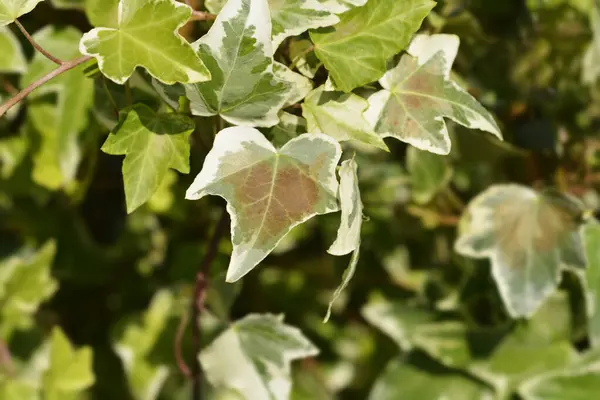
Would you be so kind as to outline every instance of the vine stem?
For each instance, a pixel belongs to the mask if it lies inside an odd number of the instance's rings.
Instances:
[[[219,241],[225,232],[228,225],[228,216],[226,210],[223,209],[221,216],[214,230],[208,246],[207,251],[201,263],[200,269],[196,275],[194,294],[191,313],[193,346],[193,362],[191,367],[192,389],[192,400],[202,400],[202,372],[198,356],[201,350],[201,333],[200,318],[203,310],[206,297],[206,290],[208,286],[208,278],[210,274],[210,268],[217,254]]]
[[[32,45],[35,49],[47,58],[58,65],[63,65],[64,63],[63,61],[55,57],[40,46],[32,37],[24,27],[19,21],[15,19],[14,23],[15,23],[25,37]]]
[[[207,12],[194,10],[192,14],[191,20],[200,21],[216,20],[217,15]]]
[[[49,81],[65,72],[74,68],[93,58],[90,56],[83,56],[69,61],[63,62],[60,66],[39,79],[28,86],[2,104],[0,106],[0,118],[10,109],[26,97],[36,89]]]

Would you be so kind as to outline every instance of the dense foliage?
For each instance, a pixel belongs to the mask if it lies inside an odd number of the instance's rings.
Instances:
[[[600,390],[600,227],[596,220],[600,182],[600,1],[589,0],[189,0],[0,0],[0,399],[316,399],[592,399]]]

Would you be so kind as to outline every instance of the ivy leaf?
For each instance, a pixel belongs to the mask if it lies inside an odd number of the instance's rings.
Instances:
[[[161,335],[164,331],[174,306],[174,297],[169,291],[161,290],[154,295],[148,309],[144,314],[141,322],[129,324],[113,345],[115,351],[123,363],[129,385],[136,398],[149,400],[156,399],[168,375],[168,366],[152,361],[150,355]]]
[[[590,85],[595,83],[600,75],[600,9],[597,3],[591,8],[590,15],[590,25],[592,29],[593,36],[591,42],[586,50],[582,60],[582,79],[583,83]]]
[[[210,73],[188,43],[176,31],[190,19],[192,11],[187,5],[171,0],[151,0],[147,1],[129,0],[120,0],[117,14],[104,12],[95,18],[104,23],[105,27],[95,28],[85,34],[80,41],[80,53],[97,58],[100,71],[116,83],[123,84],[131,75],[137,66],[142,66],[154,77],[163,83],[170,84],[177,82],[190,83],[210,80]],[[112,20],[108,20],[110,14]]]
[[[269,127],[278,123],[277,113],[287,100],[292,89],[291,84],[280,79],[273,73],[273,65],[270,16],[267,0],[229,0],[221,11],[208,33],[192,45],[208,67],[212,75],[212,81],[185,86],[186,95],[190,101],[191,112],[195,115],[204,116],[220,115],[225,120],[235,125]]]
[[[368,102],[359,96],[352,93],[348,93],[325,91],[323,85],[309,93],[302,105],[303,115],[307,121],[309,132],[318,132],[327,134],[339,141],[353,140],[372,145],[386,151],[390,151],[381,137],[377,135],[362,114],[368,107]]]
[[[95,379],[92,368],[92,351],[90,347],[86,346],[78,350],[74,350],[71,344],[62,331],[58,328],[54,328],[52,332],[52,336],[50,344],[49,367],[45,372],[43,378],[43,386],[44,398],[48,400],[57,400],[71,397],[76,393],[81,392],[95,383]]]
[[[101,27],[118,28],[120,0],[85,0],[85,13],[91,24],[96,27]]]
[[[33,180],[40,185],[53,190],[66,186],[75,180],[77,171],[82,158],[82,152],[80,144],[81,137],[89,123],[89,114],[93,101],[93,82],[83,74],[84,65],[58,76],[31,94],[29,99],[37,99],[28,106],[28,116],[33,126],[41,135],[41,145],[39,150],[34,156]],[[51,25],[33,34],[34,40],[51,53],[61,59],[69,59],[79,54],[77,47],[82,34],[74,28],[67,28],[60,30]],[[20,86],[25,87],[55,69],[56,65],[37,51],[28,71],[22,78]],[[49,93],[56,94],[56,97],[48,98]]]
[[[5,73],[22,73],[26,71],[27,67],[27,60],[26,60],[21,46],[18,40],[12,32],[6,27],[0,26],[0,72]]]
[[[289,107],[299,102],[309,94],[313,88],[313,84],[311,80],[302,75],[295,72],[290,69],[285,65],[274,61],[273,67],[273,71],[276,77],[283,81],[289,82],[291,85],[286,101],[282,107]]]
[[[222,9],[227,1],[228,0],[204,0],[204,5],[209,12],[214,14],[218,14]]]
[[[269,0],[270,12],[271,10],[273,47],[274,51],[280,45],[282,41],[288,37],[298,35],[309,29],[324,27],[339,23],[339,18],[334,14],[319,0]]]
[[[324,322],[328,321],[330,316],[333,304],[347,286],[354,275],[359,258],[360,234],[363,216],[363,205],[360,196],[360,190],[358,185],[357,164],[354,159],[342,161],[339,174],[340,174],[339,197],[341,205],[341,222],[338,230],[336,239],[328,250],[329,254],[340,256],[353,252],[349,265],[343,274],[342,281],[330,300]]]
[[[292,139],[303,133],[307,133],[307,127],[305,119],[296,115],[281,111],[279,115],[280,122],[275,126],[270,129],[270,133],[271,141],[275,146],[280,147]]]
[[[0,139],[0,178],[7,179],[11,177],[18,166],[24,159],[29,147],[29,141],[23,136],[19,135]]]
[[[329,10],[334,13],[339,14],[343,13],[349,10],[354,7],[362,6],[366,4],[367,0],[320,0],[321,3]]]
[[[51,297],[57,288],[57,282],[52,278],[50,268],[56,252],[55,242],[49,241],[34,253],[24,249],[21,253],[0,261],[0,337],[7,341],[14,330],[21,330],[29,328],[32,324],[32,315],[43,302]]]
[[[422,150],[444,155],[449,154],[451,145],[444,117],[449,118],[465,127],[487,131],[502,139],[500,131],[492,116],[469,94],[446,77],[448,70],[446,57],[443,51],[439,51],[425,62],[421,64],[422,58],[404,54],[397,65],[386,73],[379,82],[385,88],[369,97],[370,107],[366,114],[367,119],[371,122],[376,132],[385,137],[393,137],[410,144]]]
[[[43,0],[3,0],[0,3],[0,26],[4,26],[9,24],[21,16],[30,12]]]
[[[268,314],[251,314],[233,323],[230,328],[223,333],[198,355],[209,382],[216,387],[224,387],[236,390],[246,399],[274,399],[281,400],[288,399],[291,387],[290,367],[292,361],[316,355],[318,350],[298,329],[285,324],[282,317]]]
[[[120,123],[109,136],[101,148],[105,153],[113,155],[126,155],[123,165],[123,172],[127,210],[129,214],[147,201],[159,187],[166,175],[170,167],[182,173],[189,173],[189,144],[188,139],[195,126],[194,122],[187,117],[181,115],[156,113],[144,104],[138,104],[120,113]]]
[[[526,187],[511,184],[493,186],[476,197],[468,206],[468,220],[464,225],[455,245],[456,251],[463,255],[476,258],[490,258],[492,273],[509,314],[514,317],[527,317],[533,314],[547,297],[556,289],[560,280],[561,267],[566,264],[576,267],[585,267],[585,260],[581,239],[578,233],[578,221],[582,213],[580,204],[566,195],[548,191],[539,194]]]
[[[317,71],[322,64],[316,56],[314,52],[314,47],[311,41],[306,39],[295,40],[291,39],[289,47],[289,54],[290,58],[295,65],[298,71],[303,75],[311,79],[314,78]]]
[[[408,44],[414,32],[418,30],[424,18],[436,4],[430,0],[413,0],[407,1],[385,0],[371,0],[361,7],[353,8],[340,16],[340,22],[327,30],[313,31],[309,34],[314,43],[316,56],[322,61],[329,72],[335,86],[346,93],[355,88],[379,79],[385,72],[388,59],[405,48]]]
[[[406,156],[407,169],[410,174],[411,182],[411,190],[414,201],[419,204],[425,204],[430,202],[440,190],[444,188],[449,182],[452,177],[452,169],[444,156],[439,155],[425,151],[423,151],[411,146],[408,148]]]
[[[587,261],[587,268],[584,276],[588,322],[588,327],[589,339],[592,346],[596,348],[600,346],[600,223],[591,220],[583,229],[583,238]]]
[[[209,194],[222,196],[228,203],[227,209],[231,217],[233,251],[226,278],[228,282],[237,281],[251,270],[270,253],[291,229],[316,215],[338,211],[336,196],[338,185],[335,174],[335,168],[341,156],[340,145],[329,137],[321,134],[303,134],[291,140],[278,150],[256,129],[244,127],[230,127],[217,134],[213,147],[207,156],[201,171],[187,191],[186,198],[192,200],[199,199]]]

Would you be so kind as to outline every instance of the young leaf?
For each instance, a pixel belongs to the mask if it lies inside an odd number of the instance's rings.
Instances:
[[[587,261],[587,268],[585,272],[586,300],[588,320],[588,327],[589,339],[592,346],[596,348],[600,346],[600,224],[595,221],[587,223],[583,230],[583,238]]]
[[[187,5],[173,0],[151,0],[147,1],[129,0],[120,0],[117,13],[101,14],[95,17],[106,25],[96,28],[86,33],[82,38],[80,44],[80,53],[97,58],[101,72],[116,83],[123,84],[131,75],[137,66],[142,66],[154,77],[163,83],[172,84],[176,82],[191,83],[210,80],[210,73],[188,43],[176,31],[190,19],[192,11]],[[116,19],[108,20],[109,16]]]
[[[33,180],[40,185],[53,190],[64,187],[74,181],[82,156],[80,137],[88,126],[90,109],[93,101],[93,82],[83,74],[84,66],[80,66],[53,79],[30,95],[30,99],[37,99],[28,106],[28,116],[33,126],[41,135],[41,145],[39,150],[34,156]],[[58,58],[69,59],[78,55],[78,44],[82,34],[74,28],[57,29],[49,25],[33,35],[36,42]],[[56,65],[40,53],[36,52],[28,71],[22,78],[20,86],[25,87],[55,69]],[[49,93],[57,94],[52,98],[48,98]]]
[[[422,150],[444,155],[449,154],[451,145],[444,117],[449,118],[458,123],[469,128],[480,129],[491,133],[502,139],[500,131],[493,118],[473,97],[454,83],[446,78],[447,61],[442,50],[421,65],[421,58],[404,54],[396,67],[388,71],[379,82],[385,88],[369,97],[370,108],[365,115],[377,133],[385,137],[393,137],[410,144]]]
[[[303,134],[291,140],[278,150],[256,129],[244,127],[230,127],[217,134],[213,147],[205,159],[204,166],[186,193],[186,199],[196,200],[210,194],[222,196],[228,203],[227,209],[231,217],[233,251],[226,278],[229,283],[238,280],[251,270],[270,253],[291,229],[316,215],[338,211],[336,196],[338,185],[335,174],[335,168],[341,156],[340,145],[328,136],[320,134]]]
[[[316,56],[322,61],[329,72],[335,86],[346,93],[355,88],[379,79],[385,72],[388,59],[405,48],[408,44],[413,33],[418,30],[424,18],[436,4],[430,0],[409,0],[405,1],[389,0],[370,0],[362,7],[354,8],[340,16],[340,22],[331,28],[320,31],[313,31],[309,34],[314,43]]]
[[[479,195],[469,204],[468,211],[469,218],[458,238],[455,247],[457,252],[466,256],[477,258],[490,258],[492,273],[509,314],[514,317],[530,317],[542,303],[558,286],[561,268],[564,264],[579,267],[585,267],[585,260],[581,239],[578,233],[578,221],[581,216],[581,206],[574,199],[555,192],[546,192],[539,194],[526,187],[510,184],[493,186]]]
[[[278,78],[273,72],[272,46],[270,37],[271,27],[267,0],[229,0],[219,14],[215,22],[207,34],[193,44],[201,58],[208,67],[212,75],[212,81],[185,86],[186,95],[190,101],[190,107],[193,115],[206,116],[219,115],[227,121],[236,125],[269,127],[278,123],[277,113],[288,99],[292,89],[291,84]]]
[[[168,366],[152,361],[150,357],[151,352],[165,328],[174,306],[174,296],[168,291],[160,290],[154,296],[148,309],[144,314],[141,324],[130,323],[113,345],[115,351],[122,361],[130,388],[138,399],[152,400],[156,399],[168,375]]]
[[[32,314],[36,311],[40,304],[51,297],[57,288],[57,282],[52,278],[50,270],[56,251],[55,242],[50,241],[45,244],[35,253],[24,252],[0,261],[0,338],[7,341],[14,330],[30,328],[32,321]]]
[[[21,16],[30,12],[43,0],[2,0],[0,3],[0,26],[4,26],[9,24]]]
[[[423,204],[429,203],[439,191],[447,185],[452,177],[452,169],[445,157],[418,149],[412,146],[408,148],[406,157],[407,169],[410,174],[411,180],[411,190],[413,198],[416,203]]]
[[[359,256],[360,238],[360,234],[363,216],[363,205],[360,196],[360,190],[358,185],[357,164],[354,159],[342,161],[339,174],[340,174],[339,197],[341,205],[341,222],[338,230],[336,239],[327,252],[338,257],[353,252],[350,262],[347,268],[344,272],[341,283],[334,293],[329,303],[327,313],[323,322],[327,322],[330,316],[332,307],[335,301],[347,286],[354,275]]]
[[[27,63],[21,45],[13,33],[6,27],[0,26],[0,72],[5,73],[22,73],[26,71],[27,67]]]
[[[68,339],[59,328],[54,328],[52,332],[52,337],[50,345],[49,365],[43,376],[43,388],[44,398],[48,400],[58,400],[71,397],[91,386],[96,381],[92,369],[92,351],[90,347],[84,347],[78,350],[74,350]]]
[[[323,85],[309,93],[302,105],[303,116],[306,118],[309,132],[318,132],[327,134],[339,141],[353,140],[372,145],[384,150],[389,151],[382,138],[376,134],[363,115],[368,106],[368,102],[359,96],[352,93],[348,93],[325,91]]]
[[[119,125],[109,136],[101,148],[105,153],[113,155],[126,155],[123,165],[123,172],[127,210],[129,214],[146,202],[158,188],[166,175],[169,168],[175,169],[182,173],[189,173],[189,144],[188,139],[195,126],[193,120],[181,115],[156,113],[143,104],[138,104],[121,112]]]
[[[285,324],[282,317],[266,314],[251,314],[233,323],[230,328],[223,333],[206,348],[202,352],[199,356],[200,361],[210,383],[217,387],[224,387],[236,390],[247,400],[264,399],[283,400],[288,399],[291,387],[290,367],[292,361],[316,355],[318,350],[298,329]]]
[[[271,13],[272,25],[273,48],[275,51],[285,38],[298,35],[309,29],[324,27],[335,24],[340,21],[338,17],[325,7],[320,0],[269,0],[269,4]]]

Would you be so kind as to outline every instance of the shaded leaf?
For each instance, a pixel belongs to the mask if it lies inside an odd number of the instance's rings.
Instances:
[[[29,145],[29,141],[23,136],[19,135],[0,139],[0,178],[7,179],[11,177],[18,166],[23,160],[27,152]]]
[[[271,141],[276,147],[281,147],[290,140],[304,133],[307,133],[307,124],[305,119],[296,115],[281,111],[279,114],[279,123],[270,129]]]
[[[137,66],[142,66],[154,77],[164,83],[171,84],[177,82],[190,83],[210,80],[210,73],[188,43],[176,31],[190,19],[192,11],[187,5],[171,0],[152,0],[148,1],[128,0],[120,0],[116,17],[113,11],[107,15],[104,9],[95,19],[103,23],[102,27],[92,29],[83,36],[80,43],[80,50],[83,54],[95,57],[102,74],[117,83],[122,84],[131,76]]]
[[[19,17],[32,11],[42,0],[3,0],[0,3],[0,26],[4,26],[9,24]]]
[[[0,72],[7,73],[22,73],[26,71],[27,67],[27,62],[21,46],[14,34],[6,27],[0,26]]]
[[[336,199],[338,185],[335,175],[335,169],[342,152],[337,142],[324,134],[303,134],[291,140],[278,150],[255,128],[233,127],[222,130],[217,134],[213,147],[206,158],[202,170],[186,192],[186,199],[196,200],[210,194],[224,197],[228,203],[227,209],[231,217],[233,250],[226,281],[232,282],[239,279],[251,270],[271,252],[285,235],[294,227],[316,215],[337,211],[338,207]]]
[[[192,45],[212,73],[212,81],[185,86],[185,92],[190,102],[190,107],[193,115],[206,116],[219,115],[227,121],[236,125],[269,127],[278,123],[277,114],[291,94],[292,84],[281,79],[273,73],[272,47],[270,37],[271,27],[267,0],[229,0],[221,11],[208,33]]]
[[[588,319],[588,328],[589,338],[592,346],[596,347],[600,346],[600,224],[594,221],[590,221],[583,229],[583,238],[587,261],[587,268],[585,272],[585,280],[586,307]]]
[[[106,140],[101,149],[106,153],[114,155],[126,155],[122,168],[127,206],[127,211],[130,213],[150,199],[162,182],[170,167],[182,173],[189,173],[189,144],[188,139],[195,126],[192,120],[182,115],[156,113],[142,103],[120,112],[120,123]]]
[[[290,366],[292,361],[316,355],[318,350],[298,329],[283,323],[282,317],[266,314],[251,314],[235,322],[206,348],[198,356],[208,379],[214,386],[235,389],[248,400],[263,399],[288,399],[291,387],[291,376]]]
[[[423,151],[411,146],[408,148],[406,157],[407,169],[410,174],[411,182],[411,190],[413,199],[416,203],[423,204],[429,203],[435,196],[435,195],[447,185],[452,177],[452,169],[445,157],[425,151]]]
[[[449,153],[451,144],[444,118],[449,118],[465,127],[487,131],[502,139],[500,131],[491,114],[476,101],[471,95],[447,78],[449,70],[447,56],[452,50],[440,50],[430,58],[424,57],[429,54],[428,46],[413,46],[418,50],[426,51],[425,55],[416,53],[416,57],[404,53],[397,65],[388,71],[379,82],[385,88],[369,97],[370,106],[366,115],[377,133],[385,137],[393,137],[410,144],[422,150],[445,155]]]
[[[405,48],[408,44],[413,33],[418,30],[424,18],[435,5],[434,1],[426,0],[411,0],[407,1],[385,0],[370,0],[364,6],[353,8],[340,16],[340,22],[331,28],[311,32],[311,38],[314,43],[316,56],[322,61],[329,72],[335,86],[343,91],[348,92],[355,88],[379,79],[385,72],[388,59]]]
[[[304,99],[313,88],[312,81],[304,76],[289,69],[286,65],[276,62],[273,65],[273,71],[276,77],[283,81],[287,82],[291,85],[286,102],[284,103],[283,107],[291,106]]]
[[[368,102],[359,96],[352,93],[348,93],[325,91],[323,85],[309,93],[302,105],[303,115],[307,121],[309,132],[317,132],[324,133],[340,141],[353,140],[372,145],[384,150],[389,151],[382,138],[376,134],[363,115],[368,106]]]
[[[526,187],[511,184],[493,186],[479,195],[469,204],[468,213],[469,220],[460,234],[455,245],[456,251],[463,255],[476,258],[490,258],[492,273],[509,314],[514,317],[527,317],[532,315],[542,303],[559,285],[561,268],[564,264],[579,267],[585,267],[585,261],[581,239],[578,233],[578,221],[581,216],[581,206],[574,199],[561,194],[549,191],[539,194]]]
[[[28,106],[28,115],[35,129],[41,136],[41,145],[39,150],[34,156],[33,180],[40,185],[53,190],[65,187],[75,181],[77,172],[82,159],[81,140],[89,121],[89,114],[93,99],[93,82],[83,74],[84,66],[80,66],[53,79],[31,94],[29,99],[37,99]],[[78,55],[78,44],[82,34],[74,28],[59,29],[49,26],[32,35],[38,44],[55,56],[61,59],[71,59]],[[28,71],[22,78],[20,86],[25,87],[55,69],[56,65],[40,53],[36,52]],[[56,97],[48,97],[53,93]]]
[[[299,72],[303,75],[309,78],[314,78],[318,69],[322,64],[316,56],[314,52],[314,47],[311,41],[306,39],[301,39],[297,40],[291,40],[289,47],[289,55],[291,60]]]
[[[0,337],[6,341],[15,330],[21,330],[29,328],[33,322],[32,317],[39,305],[51,297],[57,289],[57,282],[51,277],[51,267],[56,251],[56,247],[54,241],[49,241],[35,252],[23,250],[20,253],[0,261]]]

